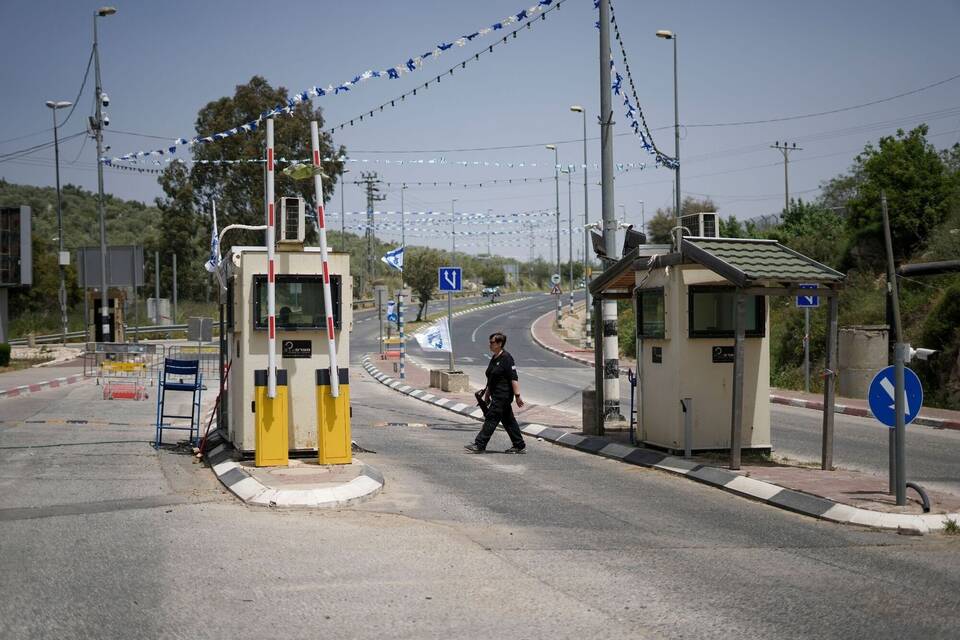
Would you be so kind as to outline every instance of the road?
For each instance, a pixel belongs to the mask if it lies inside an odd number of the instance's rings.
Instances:
[[[905,536],[819,522],[672,476],[531,440],[526,456],[468,455],[461,448],[476,432],[478,423],[392,392],[353,367],[353,438],[377,453],[363,456],[387,477],[383,493],[355,510],[312,512],[247,508],[222,492],[209,469],[171,451],[156,452],[150,447],[152,403],[98,401],[93,385],[76,385],[3,401],[0,430],[0,636],[6,638],[153,637],[552,638],[953,638],[960,595],[960,539],[944,535]],[[118,424],[78,425],[56,421],[100,416]],[[491,448],[507,448],[506,436],[498,432]],[[406,426],[383,426],[385,421],[410,423]]]
[[[467,371],[475,388],[483,384],[488,352],[486,337],[497,329],[509,335],[507,349],[514,355],[521,373],[525,401],[580,415],[580,392],[594,382],[592,369],[546,351],[532,340],[529,327],[537,317],[555,308],[553,297],[540,294],[531,300],[474,312],[455,319],[453,337],[457,354],[457,367]],[[928,488],[960,494],[960,431],[912,425],[908,429],[908,478]],[[872,418],[836,415],[834,461],[838,467],[883,475],[888,474],[887,430]],[[797,461],[819,461],[821,446],[822,412],[771,404],[771,437],[775,455]],[[432,367],[448,366],[447,354],[425,353],[414,342],[407,347],[411,357]],[[360,329],[354,336],[357,346],[351,351],[358,356],[375,349],[375,333],[371,344],[369,329]],[[629,386],[624,375],[621,379],[621,408],[625,415],[629,409]]]

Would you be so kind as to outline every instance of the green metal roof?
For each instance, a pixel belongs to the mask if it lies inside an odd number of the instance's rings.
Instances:
[[[684,237],[682,244],[682,255],[709,268],[739,286],[772,282],[784,284],[801,283],[839,284],[845,279],[844,274],[834,270],[772,240],[741,239],[735,238],[708,238]]]

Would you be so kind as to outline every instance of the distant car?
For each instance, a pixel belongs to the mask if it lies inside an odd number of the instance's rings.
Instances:
[[[500,292],[498,287],[485,287],[482,291],[482,296],[490,296],[491,298],[495,298],[499,296]]]

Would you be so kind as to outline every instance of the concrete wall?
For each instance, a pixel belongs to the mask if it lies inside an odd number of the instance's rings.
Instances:
[[[713,346],[732,346],[733,338],[690,338],[688,324],[688,289],[691,285],[710,284],[729,284],[716,274],[698,265],[685,265],[656,270],[647,276],[645,272],[638,273],[638,285],[644,288],[663,287],[665,296],[665,338],[661,340],[645,339],[642,348],[643,398],[637,398],[642,410],[641,439],[657,446],[678,450],[684,448],[683,435],[684,420],[680,400],[688,396],[694,400],[693,449],[729,449],[732,405],[733,364],[712,362]],[[767,313],[765,338],[746,338],[744,353],[744,377],[742,442],[744,448],[770,448],[769,378],[769,313]],[[652,363],[652,347],[662,347],[662,364]]]
[[[234,330],[229,335],[229,353],[233,360],[230,378],[231,420],[229,435],[236,448],[252,453],[255,443],[255,424],[251,404],[254,398],[254,370],[268,368],[268,336],[266,330],[254,330],[253,280],[255,275],[265,275],[267,270],[267,250],[260,248],[235,249],[231,254],[231,274],[235,275],[234,316]],[[277,366],[288,371],[290,405],[288,430],[291,450],[317,450],[317,427],[315,369],[329,368],[328,340],[326,330],[314,331],[305,330],[289,331],[277,328]],[[329,253],[330,275],[341,275],[341,327],[336,334],[337,359],[339,368],[349,368],[349,334],[352,329],[352,280],[349,273],[349,255],[344,253]],[[276,252],[277,275],[322,275],[322,263],[318,248],[308,248],[302,252]],[[312,358],[282,358],[282,341],[284,339],[312,340]]]
[[[852,326],[839,329],[838,344],[838,360],[839,396],[853,398],[866,398],[870,383],[877,372],[888,365],[888,330],[886,325],[873,325],[871,326]]]

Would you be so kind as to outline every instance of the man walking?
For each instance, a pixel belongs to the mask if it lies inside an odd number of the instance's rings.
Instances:
[[[510,403],[515,400],[519,409],[523,407],[524,403],[520,395],[518,377],[513,357],[504,350],[507,338],[502,332],[495,332],[489,336],[489,347],[492,355],[486,371],[487,385],[483,392],[483,401],[489,404],[481,430],[477,435],[474,443],[464,446],[470,453],[483,453],[498,424],[502,423],[510,438],[513,446],[504,452],[510,454],[525,454],[525,443]]]

